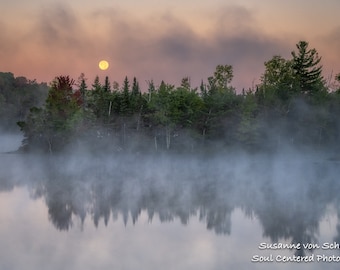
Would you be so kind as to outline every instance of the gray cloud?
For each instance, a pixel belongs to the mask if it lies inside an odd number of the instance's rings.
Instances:
[[[194,29],[170,12],[154,15],[141,19],[133,17],[130,12],[115,8],[94,10],[91,14],[87,14],[86,20],[66,5],[59,5],[43,10],[38,18],[34,35],[47,52],[52,49],[57,52],[68,51],[68,56],[77,60],[82,56],[87,61],[103,56],[110,58],[113,63],[113,72],[117,77],[111,79],[120,81],[125,75],[136,76],[142,81],[152,79],[159,81],[163,79],[172,83],[179,83],[182,77],[190,76],[194,84],[198,84],[212,74],[217,64],[230,64],[234,66],[235,79],[234,84],[237,88],[244,87],[250,87],[252,82],[265,61],[271,58],[275,54],[285,53],[290,45],[283,41],[261,33],[251,12],[244,8],[237,6],[225,7],[214,14],[210,14],[212,31],[204,34]]]
[[[322,35],[318,36],[313,42],[310,42],[310,46],[318,51],[320,56],[322,57],[321,64],[323,65],[323,69],[324,77],[331,83],[334,78],[334,75],[340,73],[339,57],[340,37],[340,25],[334,28],[327,31]]]
[[[224,6],[215,11],[215,14],[210,15],[215,17],[215,28],[218,33],[228,33],[232,32],[237,33],[241,33],[250,29],[253,29],[257,24],[253,14],[250,10],[244,7],[237,5],[229,6]]]
[[[88,55],[88,52],[92,49],[95,42],[94,38],[91,35],[85,28],[79,15],[73,9],[66,5],[59,4],[50,8],[46,8],[40,11],[40,15],[38,17],[33,30],[33,34],[40,45],[48,51],[60,52],[65,51],[67,56],[71,53],[75,56],[83,56]]]
[[[263,63],[275,54],[286,53],[288,45],[282,41],[261,33],[248,26],[253,24],[253,20],[250,15],[247,17],[249,23],[242,23],[242,27],[234,27],[239,30],[233,30],[233,25],[227,29],[224,27],[216,27],[210,34],[203,36],[196,33],[187,25],[174,16],[167,14],[159,21],[162,27],[162,31],[153,33],[151,27],[146,25],[137,31],[130,24],[130,28],[125,28],[123,34],[119,36],[121,53],[119,55],[119,63],[127,68],[132,67],[142,74],[141,69],[146,66],[161,78],[178,83],[183,76],[190,76],[195,83],[199,83],[201,79],[205,79],[213,73],[214,69],[217,64],[232,64],[237,72],[246,72],[234,78],[240,78],[244,75],[248,78],[241,82],[236,82],[238,87],[250,87],[255,74],[263,67]],[[236,9],[240,13],[235,15],[235,9],[233,8],[229,13],[225,10],[223,14],[228,17],[229,25],[232,21],[228,14],[233,11],[233,17],[241,19],[248,14],[244,9]],[[222,14],[216,21],[216,25],[222,25],[217,21],[221,21]],[[113,25],[114,31],[117,31],[115,23]]]

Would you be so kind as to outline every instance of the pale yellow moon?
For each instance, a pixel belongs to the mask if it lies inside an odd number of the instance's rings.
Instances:
[[[107,70],[109,66],[109,65],[108,61],[104,60],[101,60],[99,63],[99,68],[102,70]]]

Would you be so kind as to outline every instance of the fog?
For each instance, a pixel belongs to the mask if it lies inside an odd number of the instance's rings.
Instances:
[[[5,153],[0,154],[0,195],[22,189],[28,190],[31,200],[43,202],[49,222],[58,231],[69,231],[79,227],[86,236],[88,228],[83,224],[93,224],[96,228],[118,223],[127,226],[139,226],[139,219],[145,219],[151,224],[157,223],[168,224],[174,222],[186,227],[197,221],[204,226],[210,234],[231,237],[241,224],[233,221],[234,214],[239,212],[243,214],[245,220],[258,221],[260,232],[255,233],[271,242],[304,243],[320,243],[320,224],[331,215],[336,225],[331,236],[332,241],[340,241],[340,223],[337,219],[340,212],[339,196],[340,186],[338,179],[339,173],[339,162],[326,153],[317,153],[313,151],[298,151],[284,147],[281,152],[262,154],[251,154],[239,151],[205,154],[177,153],[111,153],[95,154],[83,149],[74,149],[67,153],[51,154],[37,154]],[[7,137],[2,136],[0,148],[7,152],[19,145],[17,136]],[[311,251],[296,251],[296,254],[305,255]],[[258,243],[251,243],[252,248],[256,251]]]
[[[72,225],[73,219],[78,218],[83,222],[87,218],[92,220],[97,227],[99,222],[108,223],[119,214],[123,216],[124,223],[136,222],[142,210],[146,210],[150,221],[156,216],[162,221],[180,220],[182,224],[187,224],[191,216],[198,216],[208,229],[217,233],[228,234],[232,231],[230,217],[234,209],[240,208],[250,217],[255,216],[260,219],[264,227],[263,233],[274,241],[284,238],[299,241],[305,237],[311,241],[316,237],[318,222],[323,216],[328,205],[337,203],[339,161],[327,159],[327,155],[310,152],[299,153],[288,149],[284,152],[273,154],[251,154],[239,152],[200,155],[194,154],[161,153],[147,154],[93,154],[84,150],[67,154],[44,155],[38,154],[1,154],[1,190],[10,190],[17,186],[25,186],[30,190],[33,198],[43,197],[49,209],[49,218],[56,228],[67,231]],[[5,138],[7,148],[2,144],[2,149],[10,150],[11,140]],[[297,222],[301,223],[297,232],[294,228]],[[12,137],[13,143],[18,138]],[[286,226],[293,226],[288,231]]]
[[[2,153],[16,151],[19,147],[20,146],[23,139],[23,135],[21,133],[17,132],[5,132],[0,129],[0,153]]]

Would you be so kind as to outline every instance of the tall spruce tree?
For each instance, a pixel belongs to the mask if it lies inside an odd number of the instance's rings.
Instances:
[[[130,84],[128,79],[127,76],[126,76],[123,83],[121,95],[120,112],[121,115],[124,116],[128,116],[130,113]]]
[[[86,80],[84,72],[83,74],[82,72],[78,79],[77,84],[80,95],[78,98],[80,100],[83,110],[85,109],[87,104],[86,103],[86,92],[88,91],[88,87],[86,83]]]
[[[141,106],[140,102],[141,100],[141,93],[138,81],[137,80],[135,76],[133,79],[133,82],[131,94],[131,109],[133,113],[139,111]]]
[[[105,77],[105,82],[103,88],[104,92],[111,92],[111,87],[110,82],[108,76]]]
[[[99,91],[103,88],[102,87],[100,83],[99,76],[96,76],[94,80],[94,83],[92,85],[92,91]]]

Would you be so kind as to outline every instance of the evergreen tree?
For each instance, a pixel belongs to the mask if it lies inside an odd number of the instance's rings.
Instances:
[[[95,92],[99,92],[102,88],[101,84],[100,83],[99,76],[96,76],[94,80],[94,83],[92,85],[92,91]]]
[[[231,125],[234,121],[235,113],[237,112],[236,108],[238,104],[238,98],[234,88],[230,85],[233,75],[232,66],[228,65],[217,65],[214,75],[208,78],[208,82],[207,89],[202,96],[204,103],[204,108],[202,112],[201,128],[202,130],[203,140],[208,139],[226,139],[233,134],[226,131],[231,129],[226,125]]]
[[[105,77],[105,82],[103,88],[104,92],[111,92],[111,88],[108,76]]]
[[[148,102],[150,102],[152,98],[152,97],[154,94],[156,90],[155,91],[155,86],[153,80],[149,81],[148,82]]]
[[[260,145],[260,134],[259,125],[257,117],[258,109],[258,104],[256,101],[256,95],[250,90],[244,93],[242,101],[240,105],[241,109],[240,116],[240,121],[238,125],[237,132],[237,139],[245,148],[249,150],[253,150]]]
[[[135,76],[133,79],[132,91],[131,95],[135,97],[139,96],[140,94],[140,89],[139,84]]]
[[[166,149],[169,149],[171,144],[171,133],[173,128],[173,124],[170,117],[170,98],[171,92],[174,88],[174,85],[166,84],[163,80],[157,90],[152,96],[152,98],[148,104],[149,114],[147,117],[149,118],[149,123],[153,128],[153,132],[155,143],[155,148],[157,149],[159,144],[158,137],[165,138],[166,145]],[[163,137],[162,135],[166,135]]]
[[[120,113],[122,116],[126,116],[130,114],[131,110],[130,109],[130,86],[128,78],[127,79],[127,75],[124,80],[123,85],[121,96]]]
[[[54,127],[57,129],[61,128],[63,131],[65,128],[66,120],[70,118],[75,111],[79,108],[77,102],[76,98],[73,91],[73,86],[75,81],[68,76],[59,76],[52,82],[51,86],[46,103],[46,110],[49,115],[54,123]]]
[[[86,101],[86,94],[88,89],[87,88],[86,79],[84,73],[80,73],[82,74],[79,76],[77,84],[78,88],[79,95],[78,100],[78,104],[81,104],[83,109],[83,111],[86,107],[87,106]]]
[[[137,81],[136,77],[134,77],[133,82],[131,94],[131,108],[134,113],[140,111],[141,107],[141,99],[142,97],[138,81]]]
[[[74,80],[67,76],[58,76],[51,84],[50,89],[46,100],[45,109],[32,108],[26,122],[20,122],[18,123],[24,133],[25,139],[27,146],[38,146],[45,150],[51,152],[54,150],[60,150],[69,142],[73,132],[79,120],[79,116],[80,106],[78,105],[77,98],[73,91]]]
[[[90,92],[89,90],[89,96],[87,101],[89,109],[91,110],[98,120],[102,115],[100,103],[100,97],[102,93],[102,89],[103,89],[99,79],[99,76],[96,76],[92,85],[92,88]]]
[[[300,41],[296,46],[298,51],[296,52],[294,51],[291,53],[293,57],[292,62],[292,67],[294,71],[294,75],[298,83],[299,88],[302,93],[306,93],[312,95],[316,92],[322,90],[324,84],[324,80],[322,76],[322,66],[320,65],[321,57],[318,56],[316,49],[308,49],[308,42],[304,41]]]

